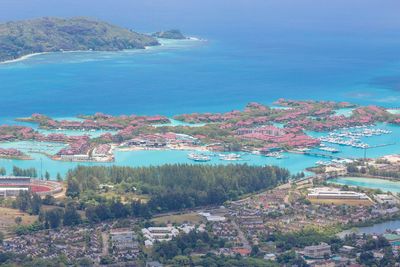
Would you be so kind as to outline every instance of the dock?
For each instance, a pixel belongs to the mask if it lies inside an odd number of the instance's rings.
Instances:
[[[354,159],[349,157],[348,158],[332,155],[334,154],[330,154],[318,152],[302,151],[288,151],[292,153],[300,154],[317,157],[333,159],[339,160]]]
[[[340,160],[345,160],[350,158],[346,158],[337,156],[330,154],[323,153],[317,152],[303,152],[304,155],[308,155],[310,156],[326,158]]]

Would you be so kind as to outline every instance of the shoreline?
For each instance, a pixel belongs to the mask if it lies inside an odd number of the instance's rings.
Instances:
[[[0,65],[3,64],[10,64],[23,61],[30,58],[40,55],[42,55],[51,53],[53,52],[39,52],[37,53],[33,53],[22,56],[18,58],[4,61],[0,61]]]
[[[394,177],[376,176],[370,175],[364,174],[366,175],[349,174],[349,175],[333,177],[329,178],[330,181],[330,179],[347,178],[364,179],[372,179],[385,180],[393,182],[400,182],[400,179],[392,178]]]
[[[0,159],[15,160],[27,161],[34,160],[34,158],[28,155],[20,156],[12,156],[0,155]]]
[[[42,55],[60,53],[76,53],[97,52],[114,52],[135,51],[150,50],[153,48],[164,47],[168,46],[168,43],[161,43],[160,41],[159,45],[146,46],[142,49],[138,48],[134,49],[125,49],[117,51],[107,51],[87,50],[76,50],[64,51],[44,52],[40,52],[28,54],[17,58],[3,61],[0,61],[0,65],[3,65],[15,63],[23,61],[33,57]],[[194,41],[205,41],[205,39],[201,39],[196,37],[188,37],[188,38],[180,40],[175,40],[178,41],[183,41],[187,40]]]
[[[178,150],[179,151],[190,151],[207,152],[211,152],[210,150],[205,147],[197,147],[183,146],[175,147],[155,148],[149,148],[137,146],[133,146],[129,147],[115,147],[114,150],[124,152],[129,151],[174,151]]]

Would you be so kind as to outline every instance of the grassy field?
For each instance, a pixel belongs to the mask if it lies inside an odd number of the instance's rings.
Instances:
[[[170,224],[168,223],[175,224],[173,223],[180,224],[189,222],[193,224],[199,224],[205,222],[205,219],[201,216],[196,213],[187,213],[183,214],[175,215],[171,215],[160,217],[154,218],[152,221],[157,224]]]
[[[33,223],[37,218],[37,216],[33,216],[15,209],[0,207],[0,231],[4,232],[6,235],[10,235],[14,226],[16,226],[15,219],[17,217],[21,217],[22,219],[21,225],[28,225]]]
[[[342,199],[344,200],[338,199],[309,199],[311,203],[315,204],[319,204],[338,205],[343,205],[343,204],[351,206],[361,206],[359,205],[365,206],[369,206],[373,205],[373,202],[369,200],[356,200]]]

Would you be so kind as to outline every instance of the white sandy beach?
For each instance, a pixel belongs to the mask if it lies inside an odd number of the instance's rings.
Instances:
[[[54,53],[77,53],[98,52],[124,52],[128,51],[129,52],[134,51],[138,52],[142,50],[141,49],[125,49],[127,50],[115,51],[104,51],[82,50],[61,51],[57,52],[46,52],[34,53],[22,56],[18,58],[1,62],[0,63],[1,64],[8,64],[20,62],[33,57],[35,56]],[[158,46],[146,46],[143,50],[150,50],[155,49],[173,44],[173,43],[175,43],[168,39],[164,39],[158,38],[160,41],[160,45]],[[194,37],[189,37],[189,38],[181,40],[173,40],[176,44],[180,41],[190,40],[191,41],[204,41],[204,40]]]
[[[26,55],[23,56],[12,60],[8,60],[6,61],[0,62],[0,64],[7,64],[19,62],[30,58],[36,56],[46,54],[50,52],[42,52],[40,53],[34,53]]]

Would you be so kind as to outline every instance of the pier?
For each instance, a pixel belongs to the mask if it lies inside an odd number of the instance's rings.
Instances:
[[[332,155],[334,154],[330,154],[318,152],[302,151],[295,151],[293,150],[288,152],[293,153],[299,154],[311,156],[325,158],[341,160],[351,159],[355,159],[356,158],[346,157],[348,158]]]
[[[383,144],[371,146],[364,148],[364,161],[367,157],[367,150],[370,149],[378,148],[383,147],[395,145],[397,143],[391,143],[387,144]]]
[[[317,157],[328,158],[330,159],[345,160],[350,158],[346,158],[337,156],[330,154],[323,153],[317,152],[310,152],[306,151],[308,152],[302,152],[301,154]]]

